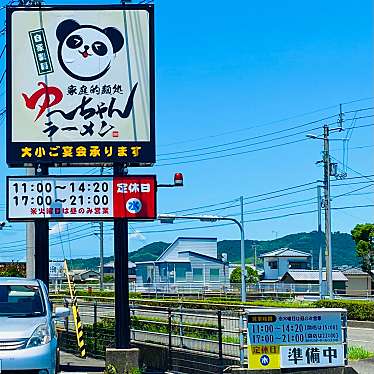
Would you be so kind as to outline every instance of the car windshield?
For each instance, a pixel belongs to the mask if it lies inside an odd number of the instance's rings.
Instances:
[[[0,285],[0,317],[33,317],[45,315],[45,310],[42,299],[40,289],[38,286],[24,285]]]

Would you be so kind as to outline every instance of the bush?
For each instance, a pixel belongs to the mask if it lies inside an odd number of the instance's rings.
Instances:
[[[374,302],[368,301],[344,300],[327,300],[323,299],[325,300],[320,300],[313,303],[315,307],[334,308],[342,308],[347,309],[347,315],[348,319],[352,320],[365,321],[374,321]]]

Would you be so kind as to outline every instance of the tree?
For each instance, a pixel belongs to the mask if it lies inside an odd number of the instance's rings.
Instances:
[[[259,277],[257,271],[252,268],[253,267],[247,266],[246,267],[247,272],[246,277],[246,283],[251,284],[255,284],[259,281]],[[230,283],[241,283],[241,267],[236,267],[233,271],[230,276]]]
[[[352,237],[356,244],[356,255],[361,258],[361,264],[362,270],[369,273],[374,265],[374,224],[368,223],[364,224],[357,224],[351,232]]]

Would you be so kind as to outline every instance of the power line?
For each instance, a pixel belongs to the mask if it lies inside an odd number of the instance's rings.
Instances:
[[[332,115],[334,116],[325,117],[325,118],[309,122],[303,124],[280,130],[271,132],[248,138],[242,139],[235,141],[228,142],[215,145],[204,147],[192,149],[179,151],[177,152],[170,152],[158,154],[158,156],[173,155],[176,153],[184,153],[195,152],[197,151],[210,149],[220,147],[228,145],[236,144],[256,139],[281,133],[289,131],[303,127],[320,122],[324,120],[329,119],[333,117],[336,117],[338,115]],[[313,129],[312,130],[308,130],[308,131],[312,131]]]
[[[179,141],[171,143],[161,145],[161,147],[165,147],[182,144],[200,141],[202,140],[214,138],[231,134],[235,133],[244,132],[252,129],[262,127],[266,127],[278,123],[302,117],[330,109],[337,108],[339,104],[333,105],[300,114],[280,119],[275,120],[261,124],[251,126],[235,130],[228,131],[216,134],[187,140]],[[366,101],[374,98],[374,97],[368,97],[346,102],[340,104],[346,105],[358,102]],[[336,116],[338,115],[333,115]]]

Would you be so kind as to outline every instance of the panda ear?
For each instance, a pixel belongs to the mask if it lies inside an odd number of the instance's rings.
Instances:
[[[65,20],[59,24],[56,30],[56,35],[59,42],[63,42],[69,34],[80,27],[79,23],[72,19],[67,19],[69,20]]]
[[[124,44],[124,39],[121,33],[118,29],[112,27],[108,27],[103,30],[104,34],[109,38],[112,44],[114,53],[118,52],[123,46]]]

